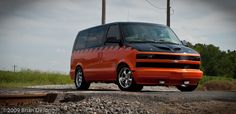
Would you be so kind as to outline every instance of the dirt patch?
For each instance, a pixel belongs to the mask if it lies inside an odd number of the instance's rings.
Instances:
[[[51,93],[46,93],[48,94],[43,93],[27,94],[23,94],[17,93],[19,94],[0,94],[0,106],[9,106],[26,105],[30,105],[28,104],[32,105],[36,104],[41,101],[50,103],[54,102],[57,97],[57,94]]]
[[[62,100],[58,101],[62,103],[67,102],[78,102],[83,100],[84,98],[85,100],[85,96],[81,95],[67,94],[69,95],[65,95],[65,96]]]

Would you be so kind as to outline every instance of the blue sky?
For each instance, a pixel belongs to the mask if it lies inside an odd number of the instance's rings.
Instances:
[[[17,69],[26,68],[45,71],[54,71],[68,73],[72,46],[77,33],[83,29],[101,24],[101,0],[21,0],[0,0],[0,69],[7,70],[13,70],[13,65],[17,65]],[[213,44],[220,47],[223,50],[236,50],[235,42],[236,44],[236,14],[236,1],[232,0],[217,1],[213,0],[171,0],[172,13],[171,18],[171,28],[174,30],[181,40],[186,40],[195,43]],[[156,23],[165,24],[166,16],[166,0],[148,0],[160,8],[154,8],[144,0],[107,0],[107,15],[106,22],[127,21],[136,21]]]

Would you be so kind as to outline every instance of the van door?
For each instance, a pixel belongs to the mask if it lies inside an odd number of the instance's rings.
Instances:
[[[110,81],[114,81],[116,78],[116,63],[118,62],[117,53],[119,49],[119,43],[106,43],[105,41],[104,49],[102,51],[102,58],[100,64],[101,64],[101,68],[103,75],[102,80]],[[106,37],[106,41],[109,40],[117,40],[117,41],[121,39],[120,31],[119,26],[118,24],[114,24],[116,25],[111,25],[108,30]]]
[[[99,27],[93,28],[89,30],[89,34],[86,43],[86,48],[87,48],[85,52],[84,61],[85,65],[84,66],[84,72],[86,77],[84,78],[87,80],[95,81],[99,80],[101,76],[99,75],[100,73],[100,64],[102,53],[101,47],[104,45],[104,36],[106,31],[106,27],[104,26]]]

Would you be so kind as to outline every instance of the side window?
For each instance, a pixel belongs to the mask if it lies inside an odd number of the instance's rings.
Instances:
[[[110,26],[110,27],[107,34],[107,40],[119,40],[120,39],[120,35],[119,26],[117,25],[114,25]]]
[[[86,42],[86,46],[87,48],[92,47],[96,45],[96,41],[97,41],[95,34],[96,36],[95,32],[96,34],[96,29],[94,28],[92,29],[90,29],[89,32],[88,38]]]
[[[85,48],[86,42],[86,40],[88,33],[87,31],[84,31],[80,32],[77,36],[74,46],[74,49],[72,50],[77,50]]]
[[[88,48],[93,47],[97,47],[103,45],[104,41],[104,35],[106,31],[106,27],[104,26],[100,27],[98,27],[90,29],[89,32],[89,36],[86,42],[86,47]]]
[[[96,37],[101,40],[98,41],[100,45],[103,45],[105,38],[105,34],[107,30],[107,27],[105,26],[101,27],[98,27]]]

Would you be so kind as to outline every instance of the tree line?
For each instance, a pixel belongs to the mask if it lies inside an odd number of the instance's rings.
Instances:
[[[211,44],[208,45],[199,43],[194,45],[190,43],[188,43],[189,47],[190,47],[197,51],[201,54],[201,60],[202,64],[201,65],[201,69],[204,73],[204,75],[213,76],[222,76],[234,78],[236,79],[236,52],[235,50],[231,51],[231,50],[224,51],[220,50],[220,48]]]

